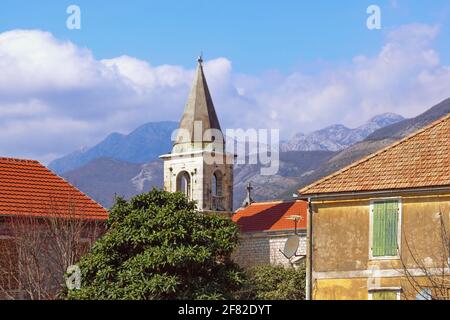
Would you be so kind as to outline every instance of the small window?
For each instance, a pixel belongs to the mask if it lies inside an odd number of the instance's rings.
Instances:
[[[426,288],[421,290],[420,289],[420,293],[419,291],[416,296],[416,300],[432,300],[432,290],[430,288]]]
[[[399,253],[399,245],[398,241],[399,231],[400,205],[399,200],[388,200],[384,201],[377,201],[373,203],[372,212],[372,257],[376,258],[379,257],[396,257]]]
[[[400,300],[400,290],[374,290],[369,293],[369,300]]]

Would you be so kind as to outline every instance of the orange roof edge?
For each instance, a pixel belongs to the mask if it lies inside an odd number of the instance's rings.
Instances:
[[[279,201],[259,202],[251,204],[251,205],[236,212],[232,219],[240,228],[242,232],[267,232],[293,230],[296,227],[294,221],[287,219],[290,217],[296,215],[302,217],[298,224],[298,229],[302,230],[306,229],[307,208],[307,202],[302,200],[291,200],[289,201]]]
[[[297,200],[270,200],[258,202],[254,202],[249,205],[249,206],[242,208],[242,207],[236,210],[236,212],[247,209],[250,206],[259,206],[271,204],[290,203],[294,203],[298,201],[303,201],[299,199],[295,199]]]
[[[59,207],[73,201],[73,204],[82,211],[73,215],[81,218],[99,220],[106,220],[109,215],[109,211],[63,178],[54,173],[49,169],[38,161],[5,157],[0,157],[0,168],[2,168],[0,175],[0,206],[1,204],[0,216],[36,216],[47,217],[55,215],[47,212],[46,205],[46,199],[42,204],[38,203],[36,199],[44,199],[48,198],[48,202],[54,204]],[[19,170],[21,174],[14,173]],[[7,181],[9,183],[1,183]]]
[[[27,159],[23,159],[7,157],[0,157],[0,161],[8,161],[12,162],[27,163],[33,163],[37,164],[38,162],[40,165],[40,162],[36,160]]]

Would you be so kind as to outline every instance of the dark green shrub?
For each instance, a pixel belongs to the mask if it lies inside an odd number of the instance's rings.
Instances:
[[[306,275],[304,265],[300,265],[298,269],[290,268],[285,268],[281,266],[264,266],[254,267],[248,270],[247,271],[247,280],[244,288],[240,293],[240,299],[261,300],[305,300],[305,287]]]
[[[96,242],[92,251],[79,262],[82,274],[82,289],[69,291],[68,298],[73,299],[229,299],[234,297],[234,292],[240,290],[244,280],[244,275],[240,268],[230,260],[230,255],[236,246],[238,239],[238,229],[230,219],[206,215],[196,212],[194,203],[187,201],[183,195],[178,193],[173,194],[154,189],[148,193],[134,197],[129,201],[118,198],[111,211],[106,234]]]

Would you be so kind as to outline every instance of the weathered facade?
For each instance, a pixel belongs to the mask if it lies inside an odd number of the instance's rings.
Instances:
[[[234,156],[225,152],[225,141],[203,71],[203,60],[199,57],[196,75],[175,140],[172,152],[161,157],[164,161],[164,190],[171,192],[182,192],[190,199],[196,201],[198,210],[208,212],[231,214],[233,201],[233,172]]]
[[[303,189],[299,192],[310,201],[311,214],[310,236],[313,242],[308,242],[308,259],[310,263],[310,298],[318,299],[450,299],[450,242],[450,117],[447,116],[403,140]]]
[[[236,212],[232,219],[237,223],[241,230],[240,237],[240,243],[233,255],[233,260],[243,267],[249,267],[261,265],[276,265],[291,266],[299,262],[300,257],[306,255],[306,216],[307,206],[305,201],[294,201],[280,202],[270,202],[254,203]],[[299,236],[299,246],[295,256],[291,259],[286,258],[281,252],[284,248],[288,238],[294,235],[296,231]],[[295,230],[295,221],[290,219],[297,215],[297,230]]]

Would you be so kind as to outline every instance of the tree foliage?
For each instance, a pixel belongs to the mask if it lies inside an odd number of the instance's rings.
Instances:
[[[281,266],[273,266],[269,265],[265,266],[258,266],[247,270],[247,279],[244,288],[241,292],[241,299],[258,300],[305,300],[306,274],[304,263],[296,269],[292,268],[285,268]]]
[[[91,252],[82,259],[79,264],[82,272],[82,289],[68,292],[68,297],[72,299],[225,299],[232,298],[235,291],[239,289],[243,282],[243,274],[240,268],[230,260],[230,255],[238,243],[238,229],[230,219],[200,213],[195,211],[195,204],[188,201],[181,193],[168,193],[154,189],[148,193],[137,196],[128,201],[118,197],[111,211],[106,234],[96,242]]]

